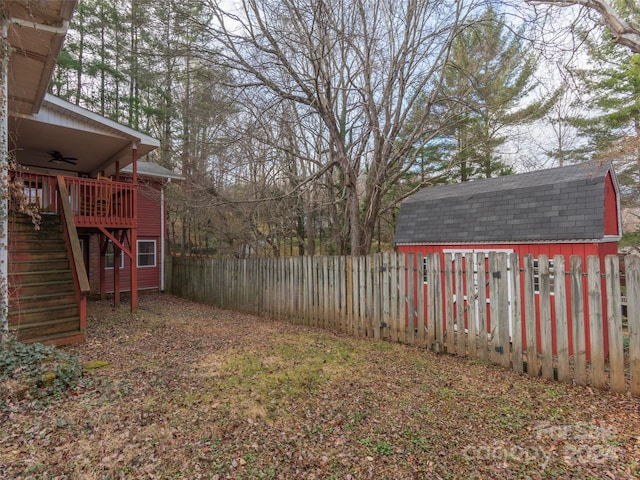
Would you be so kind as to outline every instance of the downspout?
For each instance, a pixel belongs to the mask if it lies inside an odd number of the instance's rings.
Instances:
[[[5,19],[0,18],[1,27],[0,50],[0,342],[8,341],[9,324],[8,316],[9,306],[8,261],[8,243],[9,239],[8,230],[8,164],[9,156],[8,133],[8,67],[10,52],[10,48],[8,40],[8,27]]]
[[[166,216],[165,207],[165,184],[162,184],[160,192],[161,210],[160,215],[161,213],[160,238],[160,257],[161,261],[160,274],[160,291],[163,292],[165,291],[165,238],[166,234],[165,229]],[[167,180],[170,182],[170,179]]]
[[[130,247],[131,255],[131,273],[130,277],[131,281],[131,311],[132,313],[136,311],[138,306],[138,287],[137,264],[137,234],[138,212],[138,201],[137,197],[138,193],[137,162],[138,144],[134,143],[132,146],[132,182],[134,187],[133,192],[133,214],[134,220],[130,238],[131,243]]]

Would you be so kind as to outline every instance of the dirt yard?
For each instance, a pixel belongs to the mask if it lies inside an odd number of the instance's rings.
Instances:
[[[66,350],[81,355],[86,372],[77,387],[60,398],[43,403],[28,397],[6,403],[0,414],[0,478],[68,479],[242,479],[338,479],[577,478],[632,478],[640,476],[640,400],[529,378],[475,361],[435,355],[420,349],[378,341],[357,339],[199,305],[164,295],[142,296],[139,313],[131,317],[126,306],[114,310],[107,301],[89,304],[89,342]]]

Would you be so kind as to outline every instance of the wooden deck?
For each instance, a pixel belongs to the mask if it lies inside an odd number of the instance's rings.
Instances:
[[[102,179],[94,179],[64,176],[64,179],[68,189],[70,202],[76,227],[101,227],[113,229],[133,228],[136,222],[134,207],[134,201],[135,187],[132,183]],[[61,213],[56,191],[56,176],[27,172],[14,172],[13,175],[24,185],[23,189],[26,203],[37,205],[41,212]]]

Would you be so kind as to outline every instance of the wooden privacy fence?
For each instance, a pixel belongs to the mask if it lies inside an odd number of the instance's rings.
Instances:
[[[621,277],[618,256],[608,256],[603,263],[598,257],[589,257],[584,266],[581,257],[571,257],[567,263],[563,256],[547,257],[492,252],[474,254],[416,255],[387,253],[364,257],[300,257],[265,259],[211,259],[171,257],[169,292],[199,302],[361,336],[425,346],[437,352],[475,357],[534,376],[625,392],[640,396],[640,257],[628,256],[625,260],[625,292],[621,291]],[[621,300],[623,292],[628,300],[624,317]]]

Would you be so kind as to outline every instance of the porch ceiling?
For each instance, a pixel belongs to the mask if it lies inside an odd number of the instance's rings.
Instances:
[[[12,50],[9,62],[8,83],[9,94],[8,105],[9,113],[33,113],[38,110],[43,99],[54,67],[64,39],[68,25],[77,2],[76,0],[4,0],[0,10],[8,20],[8,37]]]
[[[98,172],[103,171],[108,175],[115,173],[115,162],[119,160],[121,168],[131,163],[132,159],[131,149],[133,144],[137,145],[139,159],[159,146],[159,141],[147,135],[112,121],[51,95],[47,94],[38,113],[31,115],[12,115],[9,120],[9,128],[12,133],[10,149],[15,150],[17,163],[44,169],[89,174],[93,176]],[[76,165],[51,162],[51,151],[59,151],[63,156],[77,159]]]

